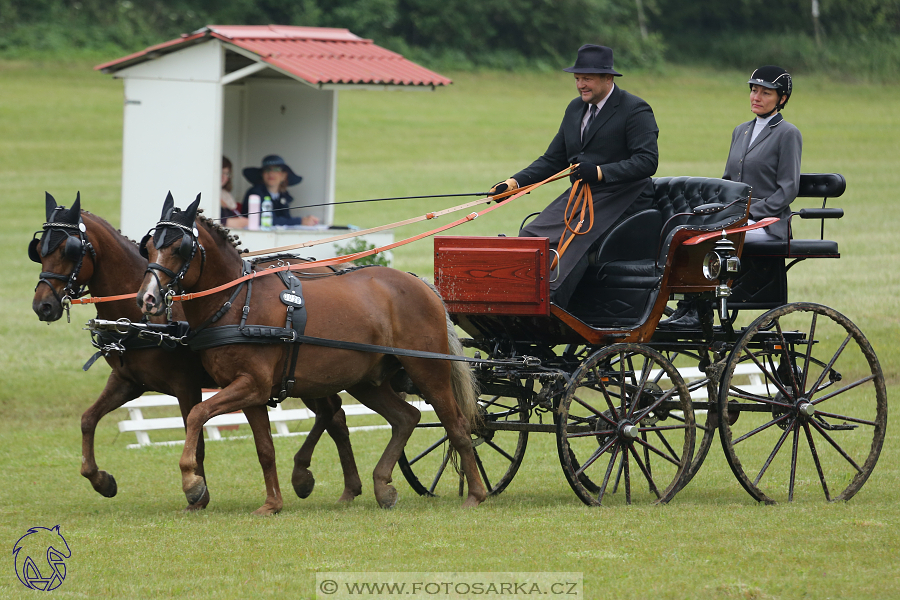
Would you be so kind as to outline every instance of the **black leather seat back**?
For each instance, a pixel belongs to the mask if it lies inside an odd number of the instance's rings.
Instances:
[[[655,301],[672,237],[678,229],[689,228],[699,232],[717,230],[735,223],[746,216],[751,186],[718,179],[683,177],[654,179],[654,208],[631,215],[612,228],[591,260],[591,264],[571,300],[568,310],[587,322],[600,327],[627,326],[645,322]],[[696,215],[693,209],[704,205],[720,205],[722,210]]]
[[[798,197],[809,197],[832,198],[841,196],[846,189],[846,180],[841,174],[833,173],[805,173],[800,175],[799,188]]]
[[[751,187],[744,183],[712,178],[688,177],[668,177],[654,179],[655,208],[661,213],[664,225],[661,234],[659,252],[657,259],[659,266],[663,266],[675,231],[684,228],[700,232],[719,230],[732,225],[746,216],[748,204],[750,200]],[[704,214],[694,214],[694,208],[717,204],[723,206],[721,210]]]

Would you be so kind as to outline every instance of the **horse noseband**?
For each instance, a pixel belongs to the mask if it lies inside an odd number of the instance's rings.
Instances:
[[[205,264],[205,250],[199,242],[199,233],[195,227],[188,227],[179,223],[167,221],[162,221],[157,224],[156,230],[163,228],[176,228],[183,231],[180,245],[175,253],[183,262],[177,273],[155,262],[148,264],[147,272],[152,273],[156,279],[159,290],[165,298],[174,295],[176,287],[181,292],[181,281],[189,269],[198,247],[200,249],[201,259],[201,272]],[[151,231],[142,238],[140,245],[140,254],[149,260],[149,253],[147,249],[147,243],[154,235]],[[155,271],[162,272],[170,278],[164,289]]]
[[[50,254],[50,241],[53,230],[60,230],[67,236],[63,248],[63,257],[76,264],[74,269],[67,275],[46,271],[40,273],[38,284],[44,283],[48,285],[56,298],[62,304],[66,298],[77,298],[83,295],[86,288],[86,283],[76,287],[76,281],[80,273],[85,256],[90,252],[92,259],[96,260],[96,254],[92,246],[87,239],[85,225],[79,216],[78,224],[52,222],[44,223],[42,235],[39,239],[36,233],[28,245],[28,256],[34,262],[42,265],[42,258]],[[66,281],[62,297],[57,294],[49,279]],[[69,233],[72,229],[76,230],[77,234]]]

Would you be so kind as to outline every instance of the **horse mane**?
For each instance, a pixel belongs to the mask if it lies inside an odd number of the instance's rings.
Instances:
[[[103,218],[87,210],[82,209],[82,216],[86,215],[93,218],[95,220],[96,224],[106,229],[112,236],[114,238],[127,243],[126,245],[134,247],[137,251],[139,244],[134,240],[122,234],[121,230],[115,228],[107,221]]]
[[[202,208],[197,212],[197,218],[211,234],[215,234],[223,242],[231,246],[239,255],[250,250],[238,248],[242,243],[236,235],[232,235],[230,230],[222,225],[217,221],[202,214]]]

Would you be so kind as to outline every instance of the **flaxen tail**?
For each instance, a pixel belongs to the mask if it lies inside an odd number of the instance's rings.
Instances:
[[[469,422],[473,430],[481,424],[481,415],[478,405],[479,390],[473,373],[468,363],[460,361],[451,361],[451,383],[453,392],[460,410]],[[444,306],[446,320],[449,350],[451,354],[464,357],[464,350],[448,312]],[[441,300],[443,305],[443,300],[434,285],[422,279]]]

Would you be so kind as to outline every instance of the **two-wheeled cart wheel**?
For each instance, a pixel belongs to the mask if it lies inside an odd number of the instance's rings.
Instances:
[[[559,407],[557,423],[557,444],[561,464],[569,484],[582,501],[590,505],[602,505],[668,502],[680,488],[692,458],[695,440],[694,414],[689,391],[678,371],[662,354],[648,347],[635,344],[616,344],[599,350],[584,361],[574,373]]]
[[[477,466],[490,496],[503,491],[513,479],[524,457],[528,438],[527,426],[531,407],[526,399],[527,391],[520,383],[511,392],[520,392],[519,396],[483,395],[478,401],[482,422],[473,429],[472,440]],[[451,449],[445,429],[432,413],[417,426],[398,462],[401,471],[414,491],[423,496],[432,496],[458,494],[464,495],[464,476],[456,467],[456,458]]]
[[[823,494],[826,500],[848,500],[861,488],[873,470],[883,444],[887,419],[887,404],[884,378],[874,351],[864,335],[847,317],[825,306],[809,303],[793,303],[771,310],[754,321],[735,345],[721,377],[718,414],[730,416],[719,420],[720,437],[728,461],[736,477],[753,498],[767,504]],[[754,365],[757,375],[734,375],[740,365]]]

